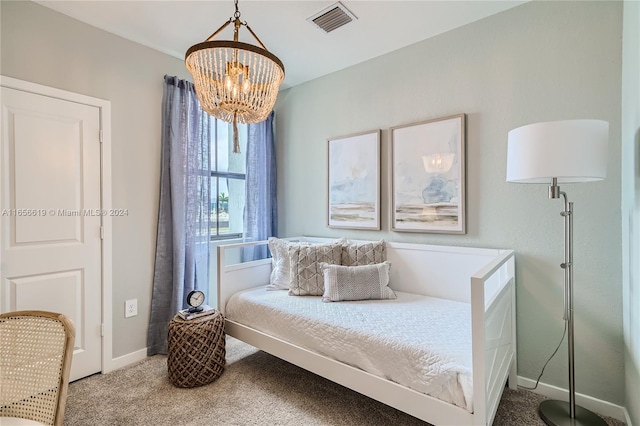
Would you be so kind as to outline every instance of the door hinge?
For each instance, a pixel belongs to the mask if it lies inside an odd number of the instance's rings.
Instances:
[[[99,142],[102,143],[103,143],[104,137],[104,133],[102,129],[100,129],[99,132]]]
[[[104,226],[100,226],[100,239],[103,240],[104,240]]]
[[[101,324],[100,327],[100,336],[103,337],[104,337],[104,324]]]

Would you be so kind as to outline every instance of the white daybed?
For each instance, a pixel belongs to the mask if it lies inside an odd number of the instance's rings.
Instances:
[[[485,249],[386,242],[386,258],[391,262],[390,287],[397,292],[422,295],[470,304],[471,354],[472,364],[471,409],[450,403],[370,373],[309,349],[309,345],[284,336],[277,337],[251,326],[226,318],[226,333],[273,355],[430,423],[437,425],[488,425],[492,424],[507,378],[511,388],[517,388],[516,366],[514,253],[510,250]],[[268,285],[271,271],[271,259],[238,263],[242,248],[266,245],[267,241],[224,245],[218,246],[218,309],[225,315],[227,303],[236,293],[259,294],[248,290]],[[285,297],[313,303],[310,296],[286,296],[285,292],[268,292],[271,300],[280,296],[273,293],[285,293]],[[300,237],[287,240],[322,243],[333,240],[323,238]]]

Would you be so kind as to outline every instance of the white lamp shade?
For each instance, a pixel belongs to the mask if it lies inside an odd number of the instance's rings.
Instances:
[[[535,123],[511,130],[508,134],[507,181],[519,183],[550,183],[552,178],[557,178],[557,183],[571,183],[601,180],[606,177],[607,165],[607,147],[609,123],[601,120],[590,120],[584,119]]]

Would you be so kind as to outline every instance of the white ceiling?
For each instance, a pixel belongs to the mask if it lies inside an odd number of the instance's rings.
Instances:
[[[529,0],[484,1],[480,0],[458,1],[380,1],[346,0],[341,1],[358,19],[327,34],[306,19],[336,2],[304,0],[295,1],[239,0],[240,19],[247,22],[269,51],[278,56],[285,66],[285,80],[281,88],[291,87],[373,58],[519,5]],[[41,0],[37,3],[99,28],[181,59],[190,46],[206,39],[235,13],[233,0],[200,1],[94,1],[71,1]],[[215,40],[232,39],[232,26],[228,26]],[[256,44],[243,26],[240,31],[240,40]]]

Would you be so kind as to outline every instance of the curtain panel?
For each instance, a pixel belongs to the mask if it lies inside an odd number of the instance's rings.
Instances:
[[[248,125],[248,137],[246,157],[246,178],[245,185],[246,189],[245,210],[243,225],[244,239],[250,241],[266,240],[269,236],[277,236],[276,153],[273,126],[275,114],[273,110],[266,120],[262,122]],[[266,246],[244,248],[242,255],[243,261],[248,261],[267,258],[269,254]]]
[[[168,324],[178,310],[186,308],[186,295],[193,289],[208,290],[209,269],[210,213],[211,200],[210,133],[212,118],[201,109],[192,83],[165,75],[162,114],[160,203],[159,211],[151,311],[147,345],[147,355],[166,354]]]

